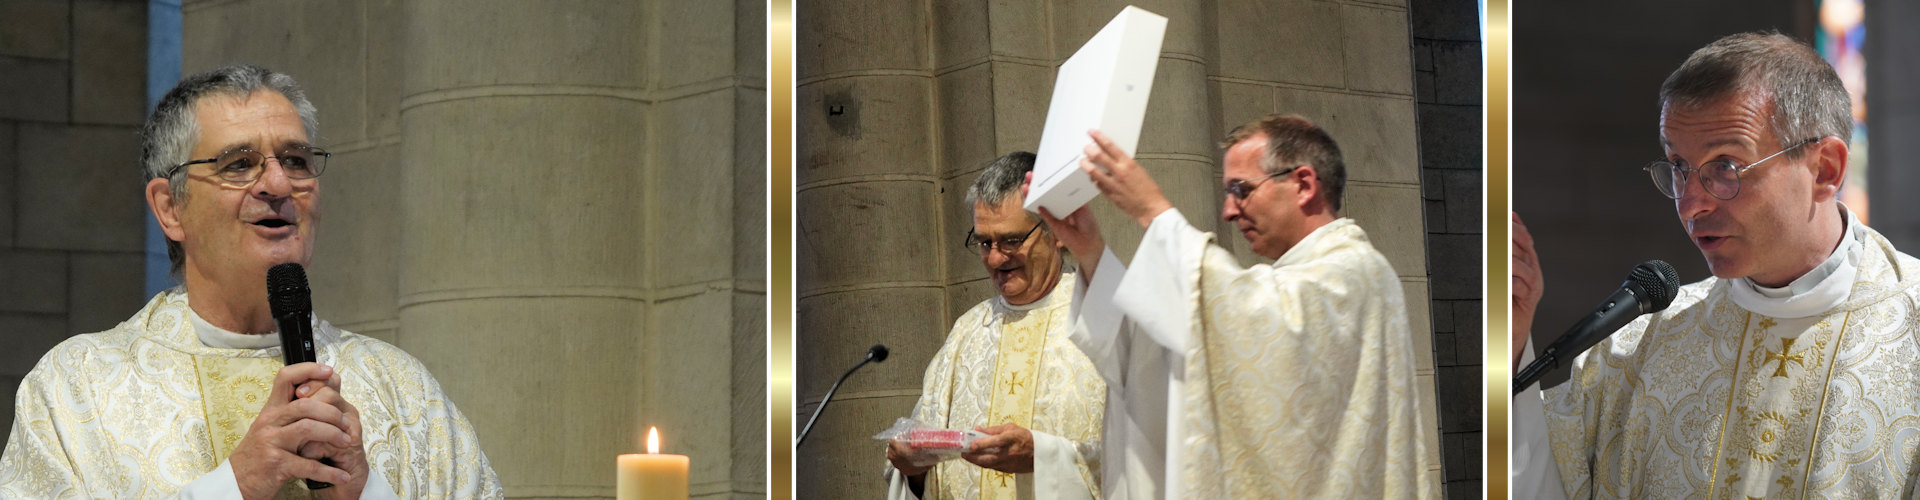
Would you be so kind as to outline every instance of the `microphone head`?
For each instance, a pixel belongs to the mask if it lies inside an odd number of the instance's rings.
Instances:
[[[276,317],[285,316],[289,314],[307,314],[312,312],[311,294],[303,267],[297,263],[285,263],[270,268],[267,275],[267,283],[271,313]]]
[[[1648,308],[1645,313],[1659,312],[1668,307],[1675,297],[1680,284],[1677,272],[1670,264],[1660,260],[1649,260],[1638,265],[1630,272],[1628,284],[1642,291]]]
[[[874,362],[882,362],[886,360],[889,354],[888,348],[884,345],[876,344],[870,348],[868,355],[869,359]]]

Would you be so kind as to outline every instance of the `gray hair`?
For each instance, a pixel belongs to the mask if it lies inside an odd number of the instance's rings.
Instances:
[[[1711,104],[1730,97],[1752,93],[1766,100],[1771,112],[1769,126],[1783,148],[1806,139],[1832,136],[1850,142],[1853,123],[1850,96],[1832,66],[1810,47],[1776,31],[1735,34],[1720,39],[1696,51],[1664,81],[1659,93],[1662,112],[1670,106],[1688,107]],[[1805,150],[1797,149],[1788,153],[1789,158],[1799,157]]]
[[[1267,174],[1275,174],[1300,164],[1312,166],[1321,186],[1321,191],[1333,213],[1338,213],[1341,208],[1347,174],[1340,149],[1335,140],[1323,129],[1302,116],[1291,114],[1275,114],[1263,117],[1235,128],[1222,142],[1222,148],[1231,148],[1238,143],[1260,136],[1267,137],[1267,142],[1260,166]]]
[[[194,110],[199,101],[210,96],[226,96],[244,98],[261,89],[277,92],[289,100],[299,115],[309,140],[317,138],[316,110],[293,77],[252,65],[230,65],[186,77],[161,99],[143,126],[141,166],[146,181],[167,176],[169,170],[190,160],[189,155],[201,135]],[[187,201],[186,169],[178,169],[168,179],[175,205]],[[184,252],[179,242],[167,240],[167,248],[172,274],[176,280],[181,279],[184,266]]]
[[[986,167],[964,195],[968,208],[983,203],[993,207],[1005,201],[1010,196],[1018,195],[1027,173],[1033,170],[1036,156],[1033,152],[1013,152],[996,159]]]

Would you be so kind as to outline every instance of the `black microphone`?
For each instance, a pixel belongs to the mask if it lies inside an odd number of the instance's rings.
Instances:
[[[1678,274],[1670,264],[1660,260],[1650,260],[1635,266],[1624,283],[1595,310],[1577,322],[1560,337],[1540,352],[1539,357],[1517,374],[1513,383],[1513,390],[1516,395],[1535,382],[1548,371],[1558,367],[1562,359],[1570,360],[1615,332],[1641,315],[1662,311],[1670,305],[1679,287]]]
[[[888,347],[877,344],[870,348],[865,359],[850,369],[832,385],[820,404],[801,431],[793,446],[797,449],[810,432],[818,418],[831,399],[834,393],[842,382],[860,368],[869,363],[876,363],[885,361],[889,354]]]
[[[317,362],[310,321],[312,309],[311,294],[303,268],[299,263],[285,263],[269,268],[267,279],[270,311],[278,326],[283,346],[283,354],[287,366],[305,362]],[[329,488],[333,484],[307,479],[306,484],[311,491]],[[329,466],[334,465],[329,459],[321,459],[322,463]]]

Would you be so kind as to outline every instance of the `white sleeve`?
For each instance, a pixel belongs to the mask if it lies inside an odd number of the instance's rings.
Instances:
[[[1200,257],[1193,249],[1204,250],[1210,236],[1187,223],[1177,209],[1170,209],[1163,212],[1150,223],[1134,257],[1133,265],[1123,277],[1115,293],[1114,302],[1121,311],[1155,342],[1175,353],[1186,353],[1194,319],[1186,310],[1176,307],[1169,309],[1169,304],[1186,304],[1197,291],[1195,274],[1199,266]]]
[[[1074,443],[1069,439],[1043,432],[1030,430],[1034,441],[1034,469],[1032,476],[1034,498],[1046,498],[1071,500],[1092,498],[1092,487],[1082,473],[1083,458]]]
[[[1109,249],[1104,249],[1098,268],[1103,271],[1097,273],[1090,284],[1081,284],[1077,279],[1069,316],[1076,324],[1069,338],[1089,359],[1109,385],[1122,384],[1125,352],[1118,341],[1124,317],[1113,303],[1113,297],[1127,269]]]
[[[178,498],[185,500],[244,500],[237,483],[237,479],[228,461],[222,461],[217,468],[199,477],[185,485],[178,493]]]
[[[1552,500],[1565,499],[1566,495],[1550,444],[1540,385],[1536,383],[1512,398],[1509,439],[1510,448],[1509,481],[1511,498]],[[1526,366],[1534,357],[1530,339],[1517,366]]]

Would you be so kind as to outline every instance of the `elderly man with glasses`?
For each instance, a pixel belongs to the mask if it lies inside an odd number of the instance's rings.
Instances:
[[[230,66],[187,77],[163,98],[144,127],[143,160],[148,205],[165,235],[177,287],[160,293],[130,319],[111,330],[72,337],[46,354],[22,382],[15,403],[16,415],[0,466],[0,498],[500,498],[503,493],[471,427],[420,362],[391,345],[311,319],[318,362],[283,366],[281,343],[266,291],[268,268],[285,263],[308,264],[319,219],[320,177],[331,155],[314,144],[317,112],[291,77],[253,66]]]
[[[1338,145],[1324,130],[1298,115],[1271,115],[1240,126],[1226,140],[1222,217],[1236,225],[1256,253],[1276,262],[1246,266],[1175,210],[1145,170],[1099,131],[1080,165],[1107,199],[1146,230],[1131,264],[1124,267],[1106,246],[1086,207],[1061,219],[1042,213],[1086,271],[1074,340],[1106,377],[1109,390],[1102,489],[1112,498],[1439,498],[1439,482],[1430,451],[1436,445],[1434,423],[1424,421],[1418,409],[1413,340],[1398,276],[1355,221],[1339,216],[1346,172]]]
[[[966,192],[966,202],[973,212],[973,226],[963,241],[968,251],[978,254],[998,294],[968,310],[957,320],[925,372],[922,395],[910,416],[927,427],[981,431],[986,434],[955,460],[944,461],[904,440],[891,441],[887,451],[890,498],[964,499],[1011,498],[1095,499],[1105,386],[1089,360],[1071,343],[1070,299],[1075,278],[1061,243],[1037,216],[1023,210],[1023,181],[1033,168],[1035,155],[1018,151],[993,161]]]
[[[1680,222],[1707,261],[1713,277],[1680,288],[1667,310],[1639,318],[1575,359],[1569,382],[1548,391],[1530,386],[1513,398],[1512,483],[1516,498],[1607,497],[1696,498],[1901,498],[1912,497],[1920,468],[1920,315],[1920,261],[1895,249],[1884,236],[1863,225],[1837,198],[1847,171],[1853,121],[1848,93],[1833,69],[1812,49],[1777,32],[1730,35],[1694,52],[1662,85],[1660,135],[1666,158],[1645,167],[1657,189],[1672,200]],[[1523,366],[1533,356],[1526,343],[1543,287],[1532,239],[1515,214],[1512,245],[1513,366]]]

